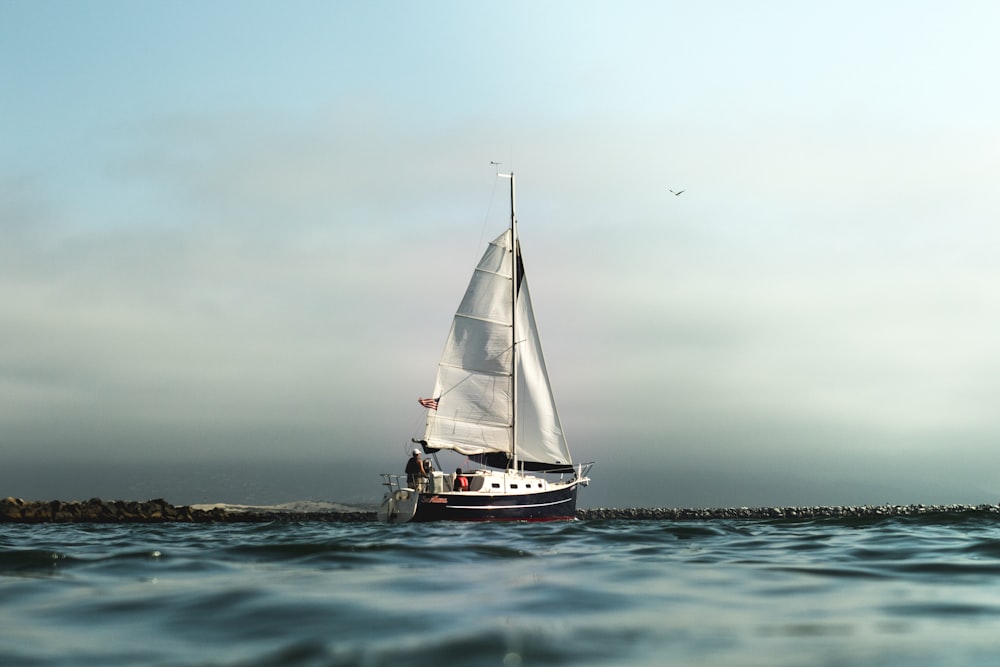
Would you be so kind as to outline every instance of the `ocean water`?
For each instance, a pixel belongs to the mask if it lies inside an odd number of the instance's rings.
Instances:
[[[0,525],[0,665],[320,666],[341,665],[473,665],[515,667],[522,665],[815,665],[995,665],[1000,657],[1000,523],[995,515],[969,513],[859,520],[670,522],[584,521],[547,524],[431,524],[395,526],[329,523],[88,525],[84,524]]]

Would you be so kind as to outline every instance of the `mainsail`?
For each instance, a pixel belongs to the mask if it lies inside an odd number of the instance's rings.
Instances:
[[[520,467],[537,470],[568,467],[572,461],[555,405],[538,335],[513,223],[511,228],[492,241],[478,264],[455,316],[439,366],[433,396],[438,397],[438,409],[428,411],[424,440],[432,449],[450,449],[498,467],[505,467],[516,459]]]

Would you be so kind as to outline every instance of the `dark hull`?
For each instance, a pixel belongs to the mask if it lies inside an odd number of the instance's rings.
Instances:
[[[567,487],[533,494],[503,495],[489,495],[474,493],[458,493],[420,494],[415,514],[411,521],[418,522],[445,521],[551,521],[575,519],[578,484],[573,484]]]

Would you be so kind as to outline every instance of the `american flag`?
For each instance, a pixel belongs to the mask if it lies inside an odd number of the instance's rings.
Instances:
[[[439,398],[419,398],[418,401],[423,407],[432,409],[437,411]]]

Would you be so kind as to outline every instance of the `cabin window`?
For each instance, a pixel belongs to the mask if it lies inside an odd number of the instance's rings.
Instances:
[[[514,489],[518,488],[518,485],[516,484],[512,484],[511,483],[510,488]]]
[[[492,488],[500,489],[500,485],[501,484],[493,482],[495,483],[492,483]]]

